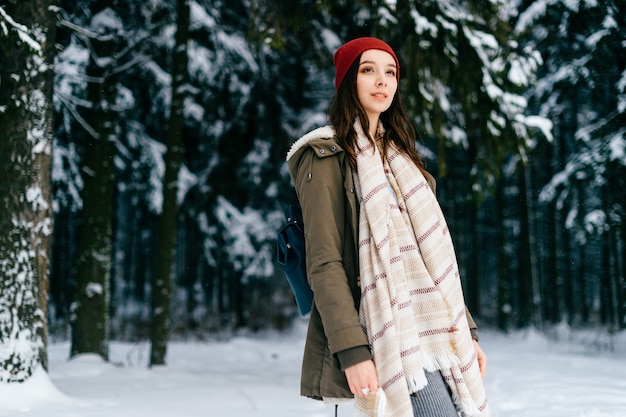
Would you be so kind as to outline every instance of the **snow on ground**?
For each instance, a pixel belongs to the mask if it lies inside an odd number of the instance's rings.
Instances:
[[[112,343],[109,364],[92,355],[84,355],[68,361],[69,342],[54,343],[49,346],[50,366],[49,375],[42,371],[23,384],[0,384],[0,416],[47,417],[169,417],[174,416],[197,417],[246,417],[253,415],[272,417],[329,417],[334,415],[334,407],[298,396],[299,375],[304,333],[303,324],[287,334],[269,334],[235,337],[228,341],[174,342],[169,345],[167,366],[149,369],[147,365],[149,354],[149,344]],[[581,343],[562,337],[560,342],[550,341],[533,331],[506,335],[483,331],[480,342],[489,358],[486,385],[494,417],[626,417],[626,338],[624,334],[613,340],[613,349],[593,347],[589,339]],[[339,417],[351,416],[351,405],[341,405],[339,409]],[[606,344],[607,337],[600,337],[601,342]]]

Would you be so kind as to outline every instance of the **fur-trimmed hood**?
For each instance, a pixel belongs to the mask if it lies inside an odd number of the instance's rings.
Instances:
[[[286,156],[286,160],[289,161],[298,151],[302,149],[311,142],[317,139],[329,139],[335,137],[335,132],[334,128],[330,124],[313,130],[307,133],[294,142],[291,147]]]

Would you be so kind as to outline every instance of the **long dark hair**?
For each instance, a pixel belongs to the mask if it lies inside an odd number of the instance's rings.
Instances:
[[[356,118],[360,119],[364,132],[369,132],[369,120],[358,98],[356,82],[360,60],[360,55],[351,66],[337,92],[331,101],[328,110],[330,121],[336,132],[338,144],[347,152],[348,160],[353,169],[356,167],[356,155],[355,151],[356,135],[353,125]],[[380,115],[380,119],[385,129],[385,134],[383,140],[383,151],[386,155],[390,143],[394,143],[397,148],[408,156],[424,174],[425,166],[415,147],[416,132],[407,115],[398,90],[397,90],[390,107]],[[374,145],[375,138],[369,137],[370,142]]]

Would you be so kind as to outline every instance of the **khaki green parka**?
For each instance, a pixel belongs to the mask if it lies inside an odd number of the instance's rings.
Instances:
[[[333,127],[327,126],[310,132],[295,142],[287,156],[288,166],[302,210],[305,233],[307,275],[314,294],[303,358],[301,381],[301,395],[317,399],[353,399],[343,369],[365,360],[372,359],[367,338],[360,324],[358,314],[360,298],[358,257],[358,204],[352,171],[345,151],[336,143]],[[468,311],[468,319],[471,330],[476,327]],[[434,191],[434,180],[431,176],[429,182]]]

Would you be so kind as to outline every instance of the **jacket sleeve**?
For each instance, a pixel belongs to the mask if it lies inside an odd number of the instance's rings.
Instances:
[[[467,307],[465,308],[466,312],[466,316],[470,331],[472,339],[476,341],[479,341],[479,337],[477,331],[477,326],[470,313],[468,308]]]
[[[358,314],[343,263],[343,250],[346,244],[346,197],[339,158],[330,152],[323,153],[313,148],[308,148],[302,156],[293,180],[302,209],[305,234],[307,273],[314,295],[314,306],[319,312],[331,354],[360,346],[367,346],[368,342],[359,322]]]

